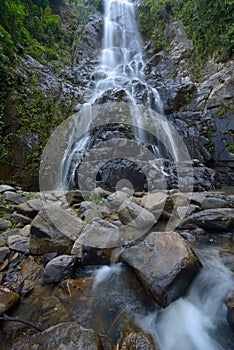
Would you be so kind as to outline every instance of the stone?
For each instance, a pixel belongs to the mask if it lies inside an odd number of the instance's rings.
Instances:
[[[6,230],[7,229],[11,227],[12,225],[10,221],[4,220],[0,218],[0,231]]]
[[[107,204],[113,212],[114,211],[118,211],[119,208],[124,201],[129,200],[130,200],[131,196],[129,193],[122,191],[116,191],[107,197]]]
[[[201,204],[201,208],[204,210],[205,209],[210,209],[225,208],[229,207],[229,204],[227,200],[226,199],[218,198],[212,198],[207,197],[209,198],[204,199]]]
[[[0,194],[1,194],[7,191],[14,192],[16,192],[16,189],[14,187],[7,185],[0,185]]]
[[[21,194],[10,191],[8,191],[3,193],[3,203],[12,204],[17,205],[23,203],[27,201],[27,198],[22,196]]]
[[[85,223],[80,219],[72,215],[59,207],[52,204],[47,204],[32,221],[30,235],[30,254],[44,254],[53,252],[57,252],[61,254],[65,253],[67,250],[79,236],[83,230]]]
[[[145,208],[151,212],[153,212],[160,209],[163,210],[167,199],[168,195],[162,192],[157,192],[155,193],[150,193],[147,195],[143,196],[142,200],[141,201],[141,205]]]
[[[234,227],[234,209],[228,208],[220,208],[218,209],[207,209],[197,213],[193,214],[181,221],[181,222],[177,228],[180,229],[196,229],[196,227],[203,228],[203,229],[212,233],[219,232],[228,232],[233,231]]]
[[[6,247],[0,247],[0,263],[2,263],[2,262],[7,256],[9,252],[9,249]]]
[[[125,225],[128,225],[135,228],[148,230],[149,229],[155,224],[156,220],[153,214],[149,211],[133,202],[134,201],[130,202],[127,200],[120,206],[118,213],[120,221]]]
[[[83,192],[76,190],[78,191],[70,191],[66,193],[66,199],[68,203],[72,206],[72,205],[81,203],[84,199],[82,193]]]
[[[111,261],[111,255],[113,248],[117,247],[121,244],[120,239],[119,228],[113,224],[101,219],[97,218],[89,224],[87,226],[80,237],[77,240],[73,246],[72,254],[76,255],[83,264],[91,265],[107,263]]]
[[[228,202],[230,207],[234,208],[234,195],[228,195],[230,196],[226,196],[228,197],[226,198]]]
[[[2,233],[1,232],[0,239],[0,240],[6,243],[7,243],[8,239],[8,237],[12,236],[17,235],[19,234],[19,230],[18,228],[16,229],[11,229],[6,231]]]
[[[29,237],[23,237],[19,235],[12,235],[14,236],[9,236],[7,241],[8,247],[12,250],[18,251],[24,253],[24,254],[28,254],[29,252]]]
[[[233,331],[234,331],[234,293],[228,298],[227,305],[227,316],[228,322]]]
[[[6,312],[7,311],[19,301],[20,296],[16,293],[12,292],[12,291],[5,287],[0,286],[0,315]]]
[[[17,206],[16,209],[18,213],[26,216],[33,219],[43,207],[43,201],[39,199],[31,199],[33,200],[28,200],[28,201]]]
[[[129,325],[125,326],[124,333],[124,334],[120,342],[120,350],[130,350],[134,349],[149,350],[156,350],[152,337],[148,334],[144,333],[138,326],[132,323]]]
[[[160,306],[164,308],[168,306],[173,301],[185,294],[193,279],[199,271],[201,267],[201,263],[189,245],[179,234],[172,232],[153,232],[147,236],[144,241],[136,245],[126,249],[121,255],[121,259],[135,271],[143,286]]]
[[[43,273],[43,281],[46,283],[55,283],[59,282],[62,278],[67,277],[72,273],[76,258],[75,256],[62,255],[55,258],[48,262]]]
[[[26,225],[31,223],[32,219],[24,215],[20,214],[16,212],[15,211],[12,215],[12,216],[16,223],[20,223]]]
[[[11,350],[33,350],[31,349],[50,350],[58,349],[65,350],[101,350],[98,339],[93,330],[84,328],[75,322],[67,322],[58,324],[47,329],[41,333],[37,333],[33,335],[23,338],[17,341],[14,341],[11,347]]]
[[[199,206],[193,205],[189,205],[191,206],[180,206],[176,208],[176,213],[179,218],[182,219],[185,217],[187,217],[198,211],[200,211],[200,210]]]

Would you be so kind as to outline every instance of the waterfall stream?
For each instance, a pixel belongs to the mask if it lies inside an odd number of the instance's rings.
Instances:
[[[102,49],[98,65],[93,73],[95,80],[90,82],[91,95],[84,106],[92,114],[92,106],[103,104],[109,101],[114,103],[122,101],[131,105],[129,122],[132,127],[134,138],[142,143],[147,143],[147,135],[152,124],[155,124],[157,119],[158,125],[157,130],[153,133],[156,140],[163,140],[164,147],[161,146],[159,141],[151,145],[151,150],[157,160],[155,167],[161,172],[165,174],[162,159],[171,159],[179,163],[178,147],[172,133],[169,123],[161,118],[164,112],[163,103],[156,88],[148,85],[144,72],[146,65],[143,55],[141,39],[138,29],[135,10],[136,5],[134,1],[128,0],[105,0],[104,28]],[[91,125],[87,122],[83,135],[83,140],[79,141],[75,140],[71,137],[69,145],[69,152],[66,152],[62,163],[63,173],[63,187],[68,188],[74,188],[75,185],[74,178],[76,170],[82,160],[82,156],[89,147]],[[138,106],[145,106],[149,111],[150,117],[146,118],[142,111]],[[103,120],[103,124],[108,123],[108,120]],[[115,123],[122,122],[116,119]]]

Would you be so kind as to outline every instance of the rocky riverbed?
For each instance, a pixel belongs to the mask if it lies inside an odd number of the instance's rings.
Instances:
[[[193,280],[203,269],[198,247],[208,251],[212,246],[216,249],[222,262],[233,272],[234,208],[234,195],[211,192],[182,193],[177,190],[132,193],[127,187],[112,193],[99,187],[89,194],[89,200],[83,200],[88,197],[79,191],[44,193],[29,193],[8,185],[1,185],[0,226],[0,296],[1,341],[4,349],[52,349],[56,348],[71,349],[133,349],[156,349],[155,342],[149,334],[139,326],[131,316],[131,312],[148,312],[156,307],[158,310],[166,308],[174,301],[186,294]],[[234,329],[234,286],[232,292],[228,291],[225,297],[227,319],[230,328]],[[114,295],[105,294],[103,284],[113,283]],[[16,317],[31,324],[14,322]],[[110,280],[105,280],[106,276],[112,276]]]

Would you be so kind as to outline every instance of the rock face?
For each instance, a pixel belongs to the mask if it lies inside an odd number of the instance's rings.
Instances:
[[[136,273],[145,288],[160,306],[165,307],[168,305],[174,300],[185,294],[191,282],[201,267],[201,263],[192,250],[182,237],[175,233],[171,232],[159,233],[161,232],[152,232],[141,244],[126,249],[121,255],[122,260],[130,266]]]
[[[75,217],[57,206],[53,205],[48,205],[44,210],[43,208],[35,218],[32,223],[30,235],[30,250],[31,254],[43,254],[51,252],[55,252],[64,253],[78,237],[81,233],[84,226],[84,222],[80,219]]]
[[[141,329],[134,324],[129,324],[125,329],[123,338],[121,339],[120,346],[120,350],[133,350],[137,349],[146,350],[156,350],[154,343],[150,335],[146,334],[145,333],[141,331]]]
[[[38,334],[35,334],[31,336],[14,343],[11,348],[11,350],[29,350],[33,349],[48,350],[60,349],[67,350],[101,350],[98,340],[94,333],[92,329],[86,329],[82,327],[78,324],[74,322],[68,323],[63,323],[49,328],[43,332]]]
[[[0,315],[5,312],[9,309],[19,300],[20,296],[17,294],[13,292],[7,288],[3,287],[0,286]]]

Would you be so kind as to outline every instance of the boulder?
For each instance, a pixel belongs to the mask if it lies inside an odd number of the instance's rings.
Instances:
[[[16,189],[14,187],[7,185],[0,185],[0,194],[2,194],[7,191],[14,192],[16,192]]]
[[[25,254],[28,254],[29,252],[29,237],[23,237],[19,235],[11,235],[13,236],[9,236],[8,239],[7,243],[10,249],[13,250],[21,252]]]
[[[44,254],[52,252],[57,252],[62,255],[72,244],[76,240],[83,230],[85,224],[82,220],[74,216],[57,206],[51,204],[47,204],[39,213],[32,222],[30,233],[30,250],[31,254]]]
[[[155,193],[151,193],[147,195],[143,196],[142,201],[141,199],[141,204],[143,207],[151,212],[153,212],[156,210],[163,210],[165,205],[166,200],[168,196],[168,195],[162,192],[157,192]]]
[[[32,219],[24,215],[20,214],[16,212],[15,211],[12,215],[13,218],[16,223],[20,223],[21,224],[26,225],[31,223]]]
[[[121,255],[121,259],[131,267],[136,273],[141,282],[144,287],[161,307],[166,307],[173,301],[185,294],[193,279],[199,271],[201,267],[201,263],[189,245],[179,234],[172,232],[152,232],[144,241],[139,244],[126,249]]]
[[[20,298],[18,294],[13,292],[7,288],[0,286],[0,315],[2,314],[12,307],[19,299]]]
[[[66,193],[66,199],[68,203],[72,206],[72,205],[81,203],[84,199],[83,198],[82,192],[77,190],[78,191],[70,191]]]
[[[74,245],[72,250],[72,254],[76,255],[83,264],[91,264],[89,265],[101,264],[110,262],[112,250],[120,245],[120,241],[119,228],[113,224],[99,218],[95,218],[91,223],[87,225],[81,236],[77,239]]]
[[[59,282],[62,278],[69,276],[72,273],[74,265],[76,259],[74,256],[62,255],[55,258],[48,262],[43,273],[43,281],[46,283],[55,283]]]
[[[149,229],[154,225],[156,221],[155,217],[151,212],[132,201],[126,200],[127,201],[123,202],[118,211],[119,218],[122,223],[138,229],[143,229],[147,231]]]
[[[146,350],[156,350],[152,337],[148,334],[144,333],[138,326],[132,323],[128,325],[127,325],[124,330],[124,334],[120,342],[120,350],[133,350],[137,349]]]
[[[234,292],[229,298],[227,302],[227,308],[228,310],[227,317],[229,324],[233,331],[234,331]]]
[[[9,249],[6,247],[0,247],[0,263],[5,259],[9,252]]]
[[[12,204],[18,205],[19,204],[23,203],[27,201],[27,198],[22,196],[21,194],[10,191],[7,191],[3,193],[3,203]]]
[[[6,220],[0,219],[0,231],[6,230],[7,229],[11,227],[12,226],[11,222]]]
[[[99,344],[99,340],[92,329],[86,329],[82,327],[76,322],[69,322],[67,323],[62,323],[51,327],[47,329],[41,333],[37,333],[31,336],[25,337],[17,341],[14,341],[12,345],[11,350],[33,350],[31,349],[50,350],[58,349],[65,350],[102,350]]]
[[[16,209],[18,213],[33,219],[43,207],[43,201],[39,199],[31,199],[33,200],[28,200],[28,201],[17,206]]]
[[[211,232],[228,232],[233,231],[234,227],[234,209],[228,208],[221,208],[217,209],[207,209],[197,213],[193,214],[182,221],[177,228],[180,229],[195,229],[197,226]]]

